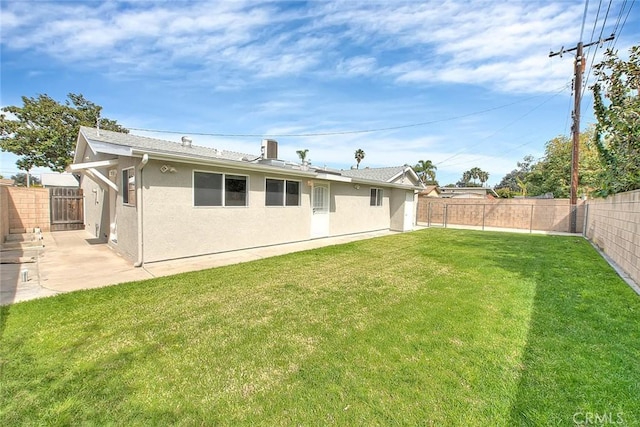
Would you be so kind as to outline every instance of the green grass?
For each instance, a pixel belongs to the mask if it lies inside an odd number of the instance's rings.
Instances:
[[[239,265],[75,293],[3,307],[0,328],[0,425],[109,425],[447,425],[510,426],[571,425],[591,414],[627,425],[640,425],[640,299],[582,238],[430,229],[271,258]]]

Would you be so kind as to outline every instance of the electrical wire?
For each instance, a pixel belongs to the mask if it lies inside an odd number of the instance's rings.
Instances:
[[[583,87],[581,90],[581,98],[584,96],[595,60],[595,52],[592,56],[591,63],[587,71],[587,75],[584,80]],[[602,41],[602,38],[608,17],[611,5],[613,0],[610,0],[607,9],[603,22],[598,39]],[[596,51],[600,44],[589,47],[589,50],[595,46],[594,51]],[[596,26],[597,22],[597,16],[594,25],[594,31]],[[593,37],[593,31],[592,33],[592,39]],[[599,8],[598,11],[599,13]]]
[[[476,141],[474,145],[467,147],[451,156],[435,164],[435,165],[440,166],[468,150],[468,149],[477,147],[480,142],[490,138],[501,132],[515,123],[519,121],[541,107],[569,87],[569,83],[547,98],[541,103],[535,106],[511,122],[489,135]],[[481,159],[481,157],[471,159],[460,163],[448,164],[448,166],[453,166],[463,164],[471,163]],[[512,149],[503,154],[509,153],[522,146],[527,145],[533,141],[521,145]]]
[[[623,29],[630,14],[631,10],[635,4],[635,0],[632,0],[626,15],[618,32],[618,37],[612,41],[611,49],[615,49],[615,45],[618,39],[619,39]],[[621,9],[623,12],[626,1],[626,0],[623,4],[623,8]]]
[[[201,136],[228,137],[232,138],[237,137],[308,137],[327,136],[371,133],[425,126],[449,121],[453,121],[502,109],[540,97],[541,95],[535,95],[514,102],[470,113],[462,115],[429,121],[396,126],[378,128],[354,130],[341,131],[293,134],[237,134],[198,132],[192,132],[128,127],[126,129],[154,133],[179,134],[187,134]],[[558,90],[563,91],[568,85],[564,85]]]

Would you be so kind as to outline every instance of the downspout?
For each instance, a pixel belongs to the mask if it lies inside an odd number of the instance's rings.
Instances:
[[[149,160],[149,156],[145,152],[138,167],[139,169],[139,177],[136,183],[139,187],[137,193],[136,201],[138,212],[137,217],[138,251],[138,259],[134,266],[135,267],[142,267],[144,258],[143,255],[143,247],[144,249],[143,240],[143,199],[142,195],[143,187],[143,169]]]

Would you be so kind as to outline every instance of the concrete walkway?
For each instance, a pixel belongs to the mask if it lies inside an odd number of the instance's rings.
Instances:
[[[268,257],[392,234],[389,230],[357,234],[229,252],[162,262],[149,263],[140,268],[133,267],[132,262],[121,257],[105,244],[97,242],[88,232],[82,230],[47,233],[43,233],[44,247],[25,250],[18,255],[21,260],[30,262],[0,265],[0,305],[4,305],[84,289],[91,289],[115,284],[164,276],[251,261]],[[28,269],[28,280],[23,283],[20,271]]]

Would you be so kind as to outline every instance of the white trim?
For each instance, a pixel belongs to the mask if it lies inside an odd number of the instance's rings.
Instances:
[[[119,192],[119,189],[116,183],[113,182],[96,169],[92,168],[88,168],[88,169],[81,171],[84,173],[88,175],[98,181],[101,181],[106,184],[117,193]]]
[[[72,171],[80,171],[84,169],[97,168],[102,167],[106,167],[118,165],[119,159],[112,159],[108,160],[97,161],[84,163],[77,163],[69,165],[68,169]]]

